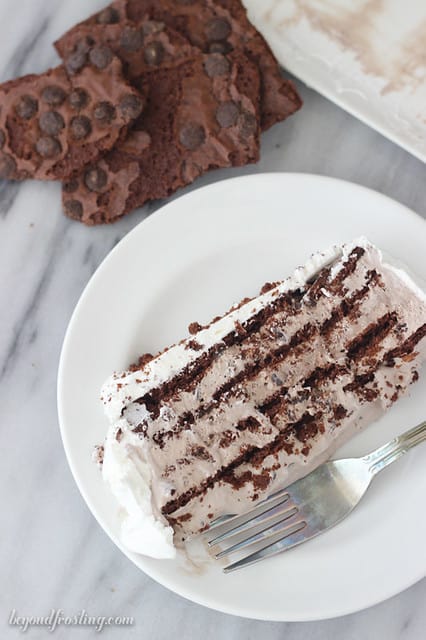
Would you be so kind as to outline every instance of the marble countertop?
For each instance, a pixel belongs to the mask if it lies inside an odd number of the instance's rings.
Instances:
[[[56,378],[60,349],[71,313],[86,283],[108,252],[127,232],[162,204],[157,202],[111,226],[88,229],[63,217],[60,210],[60,185],[30,182],[19,185],[0,183],[1,267],[0,398],[3,457],[0,474],[2,504],[0,559],[0,638],[15,638],[20,631],[8,622],[11,615],[45,616],[53,609],[61,609],[70,616],[84,609],[91,616],[117,615],[134,617],[134,625],[123,630],[113,626],[102,631],[103,637],[167,638],[172,634],[184,638],[220,638],[309,639],[420,640],[426,627],[426,579],[379,606],[339,619],[314,623],[269,623],[246,620],[211,611],[182,599],[152,581],[126,559],[101,530],[86,507],[71,476],[60,439],[56,407]],[[215,171],[197,182],[194,188],[230,176],[268,171],[297,171],[319,173],[350,180],[383,192],[426,216],[425,165],[304,86],[299,86],[306,105],[299,114],[263,135],[261,162],[240,170]],[[72,24],[89,13],[85,0],[13,0],[0,0],[0,72],[2,81],[27,72],[39,72],[58,61],[50,43]],[[94,629],[59,628],[55,632],[56,638],[91,637],[97,634]],[[49,637],[47,629],[29,630],[30,638]],[[90,12],[105,4],[102,0],[91,0]]]

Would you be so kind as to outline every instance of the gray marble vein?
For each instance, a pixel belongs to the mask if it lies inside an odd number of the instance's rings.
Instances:
[[[281,640],[327,640],[334,637],[344,640],[422,640],[426,627],[426,580],[421,582],[392,599],[363,612],[330,621],[298,624],[256,622],[221,614],[193,604],[164,589],[139,571],[118,551],[96,523],[84,503],[68,469],[59,434],[56,407],[56,375],[62,341],[74,307],[86,283],[106,255],[126,233],[163,203],[153,203],[112,226],[88,229],[61,216],[59,185],[30,182],[21,185],[0,183],[0,270],[1,276],[0,387],[2,462],[0,469],[1,504],[0,531],[0,638],[19,638],[19,630],[7,624],[12,609],[21,614],[42,615],[57,607],[72,615],[83,608],[92,615],[122,615],[135,617],[134,627],[104,629],[102,637],[164,640],[171,636],[212,640],[223,638]],[[387,194],[426,216],[425,165],[304,86],[299,86],[306,104],[299,114],[263,135],[261,162],[256,166],[210,173],[186,191],[223,178],[267,171],[297,171],[319,173],[353,181]],[[0,77],[5,80],[17,74],[40,71],[59,62],[51,43],[68,27],[105,3],[101,0],[88,3],[81,0],[0,0]],[[58,638],[89,638],[97,636],[95,630],[58,628],[53,635]],[[47,631],[34,629],[27,636],[39,639],[50,636]]]

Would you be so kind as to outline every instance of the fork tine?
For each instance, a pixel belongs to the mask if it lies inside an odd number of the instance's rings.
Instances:
[[[210,532],[222,526],[230,520],[236,517],[236,514],[226,514],[224,515],[219,517],[210,523],[208,530]]]
[[[251,536],[221,551],[214,557],[218,559],[229,554],[242,549],[254,543],[259,542],[268,538],[276,532],[283,532],[282,523],[286,521],[288,527],[294,526],[288,523],[288,522],[293,516],[298,515],[298,511],[296,507],[283,512],[283,517],[273,523],[274,524],[269,523],[259,531]]]
[[[283,504],[287,503],[289,499],[289,495],[286,492],[284,495],[274,498],[269,502],[267,501],[257,507],[249,512],[231,519],[223,523],[226,528],[223,532],[207,542],[209,546],[213,546],[236,534],[260,524],[264,521],[269,519],[278,514]],[[226,527],[226,525],[232,525],[230,529]],[[277,513],[273,512],[278,509]],[[260,511],[258,509],[262,507]]]
[[[315,536],[305,532],[306,522],[302,520],[291,527],[291,530],[278,538],[277,540],[275,535],[275,542],[269,542],[256,552],[248,555],[238,561],[231,564],[223,569],[224,573],[229,573],[243,567],[251,565],[271,556],[276,555],[309,539]]]

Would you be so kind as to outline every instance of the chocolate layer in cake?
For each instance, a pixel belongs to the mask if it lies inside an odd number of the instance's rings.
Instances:
[[[383,262],[380,251],[364,240],[313,257],[305,267],[298,269],[292,277],[280,283],[266,286],[259,297],[243,302],[207,326],[191,325],[189,337],[151,359],[147,357],[139,369],[116,374],[103,387],[102,398],[111,425],[105,445],[103,475],[126,512],[122,541],[133,550],[159,557],[172,557],[174,544],[207,527],[212,520],[225,513],[242,513],[263,497],[303,476],[328,458],[346,440],[385,411],[418,377],[419,365],[426,355],[426,297],[405,274]]]

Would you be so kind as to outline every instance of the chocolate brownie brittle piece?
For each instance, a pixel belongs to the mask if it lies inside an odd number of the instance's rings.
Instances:
[[[108,47],[90,47],[85,45],[68,58],[64,64],[39,75],[29,75],[0,85],[0,144],[0,177],[11,179],[34,178],[48,180],[63,179],[80,172],[86,165],[94,162],[113,147],[117,140],[126,134],[128,125],[140,115],[143,107],[142,95],[125,81],[122,74],[122,64]]]
[[[109,25],[128,20],[138,23],[142,20],[149,19],[162,22],[187,38],[192,45],[196,46],[206,53],[227,53],[234,49],[241,50],[258,65],[261,75],[261,123],[263,131],[300,109],[302,102],[293,83],[282,77],[279,66],[268,45],[261,35],[248,20],[245,8],[239,0],[117,0],[108,7],[75,27],[59,40],[55,45],[61,54],[65,45],[68,49],[73,40],[77,42],[81,26]]]
[[[259,156],[259,128],[258,123],[259,73],[257,67],[240,52],[235,51],[227,56],[220,54],[204,55],[200,53],[177,66],[145,74],[141,81],[140,89],[147,94],[147,104],[142,117],[135,125],[126,140],[121,142],[99,162],[81,175],[78,180],[65,184],[63,190],[64,209],[67,215],[90,225],[115,221],[131,210],[151,200],[167,197],[179,188],[190,183],[209,169],[241,165],[257,161]]]
[[[73,55],[86,43],[94,42],[98,45],[109,46],[122,62],[125,76],[130,81],[140,78],[142,74],[159,67],[164,68],[175,65],[194,55],[194,48],[183,35],[166,26],[164,22],[145,20],[137,23],[129,21],[123,18],[116,22],[97,24],[81,24],[70,30],[55,46],[63,59]]]

